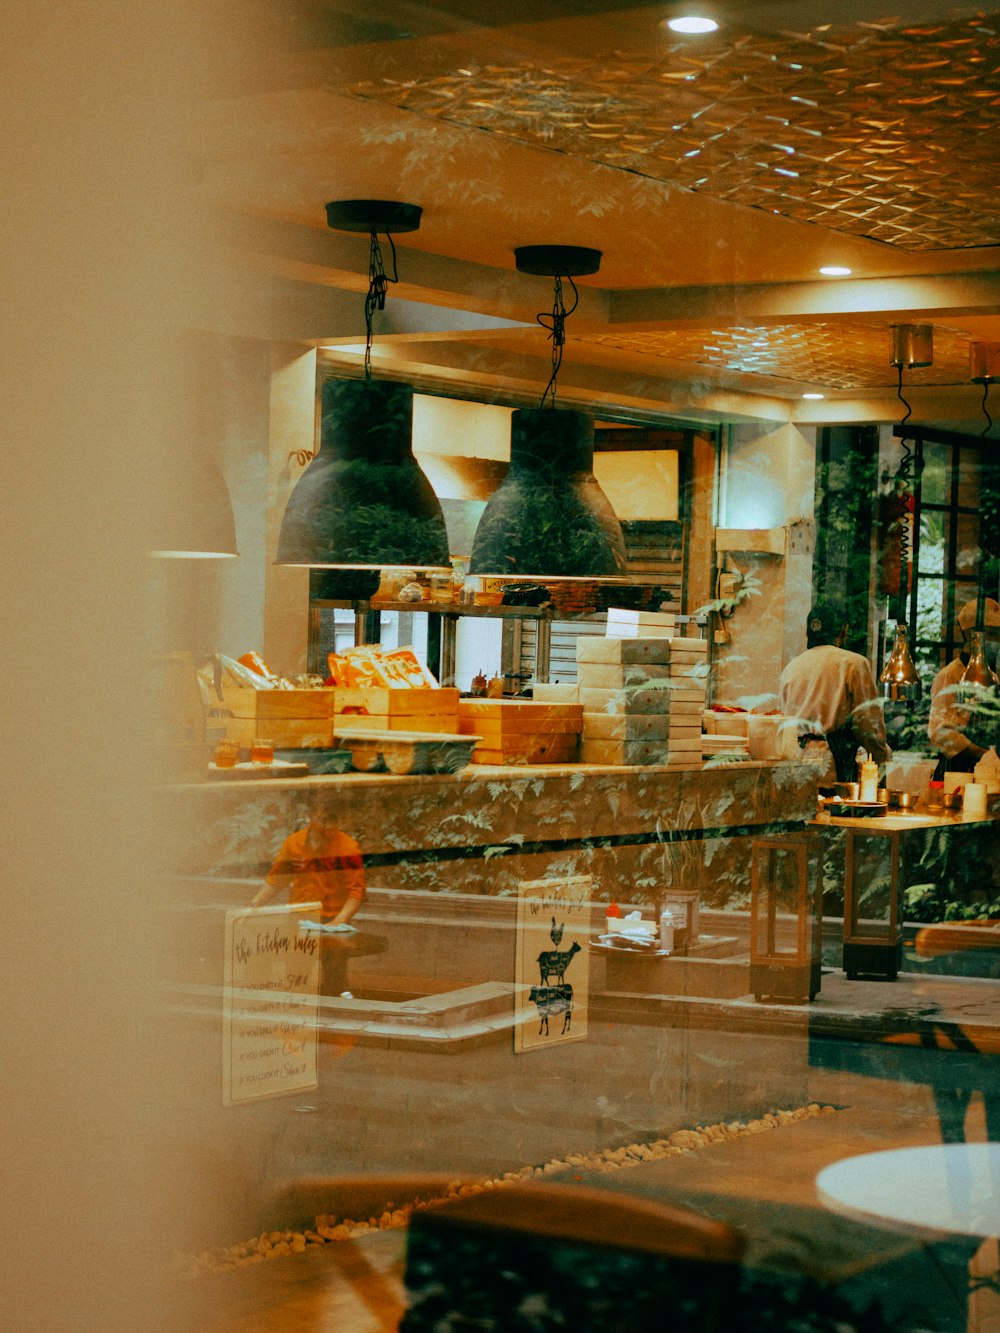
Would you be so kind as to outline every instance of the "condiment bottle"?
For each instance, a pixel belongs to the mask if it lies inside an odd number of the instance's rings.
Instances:
[[[674,920],[672,911],[668,908],[664,908],[660,915],[659,928],[659,940],[661,950],[671,952],[674,947]]]
[[[872,759],[869,753],[860,766],[860,779],[859,800],[864,803],[876,803],[878,787],[878,765]]]

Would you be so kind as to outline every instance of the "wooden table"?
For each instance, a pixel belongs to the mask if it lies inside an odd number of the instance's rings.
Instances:
[[[901,963],[902,937],[899,909],[901,888],[906,884],[906,836],[932,829],[952,829],[998,822],[998,815],[971,816],[959,811],[940,814],[925,811],[901,811],[878,817],[857,817],[820,815],[811,826],[820,829],[844,829],[847,837],[844,885],[844,941],[843,968],[850,980],[860,976],[895,981]],[[861,842],[868,838],[884,839],[888,841],[889,875],[885,917],[882,922],[864,917],[862,911],[863,887],[859,881],[857,865]]]

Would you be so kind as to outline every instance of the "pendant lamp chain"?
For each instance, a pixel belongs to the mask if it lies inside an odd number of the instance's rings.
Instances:
[[[899,514],[899,582],[894,646],[879,677],[884,697],[898,702],[915,703],[922,697],[922,683],[910,653],[906,623],[906,601],[909,588],[910,532],[905,511]],[[890,362],[897,370],[897,397],[906,410],[899,427],[904,428],[912,412],[911,406],[903,394],[903,369],[932,364],[932,331],[929,326],[893,326],[893,351]],[[894,481],[901,498],[910,503],[910,480],[915,462],[919,471],[921,464],[916,457],[911,442],[903,432],[900,439],[902,455]]]
[[[364,307],[366,330],[366,344],[364,358],[365,380],[371,381],[371,354],[373,334],[373,323],[376,310],[384,311],[388,284],[398,282],[398,274],[396,252],[391,234],[386,234],[392,254],[392,276],[386,273],[377,231],[373,229],[370,234],[369,285]]]
[[[562,362],[566,339],[565,322],[567,318],[576,308],[579,302],[579,292],[571,276],[565,275],[573,292],[573,303],[567,310],[563,295],[562,276],[557,273],[554,277],[554,292],[552,313],[542,312],[536,316],[537,322],[548,331],[552,345],[551,352],[552,371],[539,405],[545,407],[547,398],[549,407],[556,407],[557,378]]]

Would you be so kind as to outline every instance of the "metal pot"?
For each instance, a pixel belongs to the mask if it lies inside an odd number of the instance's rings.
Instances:
[[[948,793],[936,792],[928,798],[928,809],[938,809],[953,810],[960,809],[962,804],[962,794],[960,789]]]
[[[890,808],[899,809],[911,809],[916,805],[917,797],[915,793],[908,791],[899,791],[889,790],[887,793],[887,802]]]

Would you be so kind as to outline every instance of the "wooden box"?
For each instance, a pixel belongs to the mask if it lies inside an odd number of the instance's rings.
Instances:
[[[481,738],[473,754],[473,763],[506,764],[529,764],[575,762],[578,754],[579,735],[582,725],[582,707],[578,704],[554,704],[530,701],[473,699],[460,701],[458,730],[464,734],[476,734]]]
[[[579,734],[558,735],[559,734],[544,734],[509,737],[499,741],[486,736],[472,752],[472,763],[499,765],[518,765],[576,763],[579,757]]]
[[[248,749],[255,737],[272,740],[277,749],[330,748],[333,743],[334,690],[329,688],[281,690],[257,690],[230,686],[223,683],[223,699],[215,706],[223,716],[208,720],[210,725],[224,723],[226,738]]]
[[[393,689],[381,687],[336,687],[330,691],[334,697],[334,713],[339,731],[352,727],[374,730],[394,730],[445,733],[458,732],[459,704],[459,690],[451,687]]]

